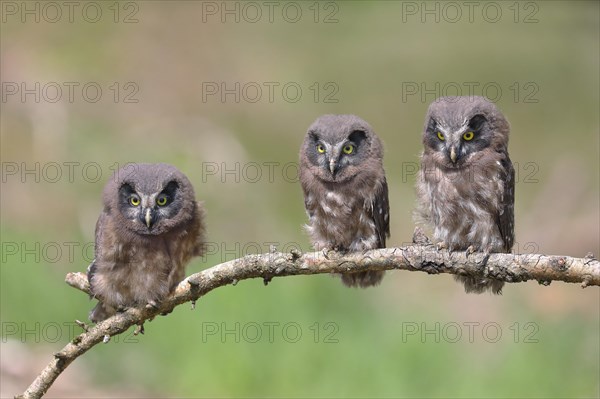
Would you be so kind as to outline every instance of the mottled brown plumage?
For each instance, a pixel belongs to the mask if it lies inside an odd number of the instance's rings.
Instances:
[[[381,142],[368,123],[354,115],[324,115],[317,119],[309,128],[300,152],[300,180],[304,194],[305,206],[309,219],[306,229],[315,250],[363,251],[385,247],[386,239],[389,235],[389,214],[388,189],[382,162],[383,150]],[[367,287],[379,284],[385,272],[377,271],[342,274],[342,281],[346,286]]]
[[[421,157],[421,169],[417,180],[418,220],[433,228],[433,240],[441,247],[446,247],[450,250],[461,250],[491,252],[511,252],[514,239],[514,170],[508,154],[509,123],[495,105],[483,97],[443,97],[433,102],[430,106],[426,117],[423,135],[424,150]],[[467,292],[481,293],[487,290],[499,294],[504,283],[483,275],[479,277],[455,276],[457,280],[463,283]]]
[[[95,260],[87,271],[93,297],[100,301],[90,313],[90,320],[97,323],[116,313],[117,309],[147,305],[157,306],[185,276],[185,267],[192,257],[203,254],[205,235],[203,204],[196,202],[193,188],[186,176],[173,166],[165,164],[130,164],[117,171],[106,185],[103,192],[104,209],[99,218],[96,227]]]

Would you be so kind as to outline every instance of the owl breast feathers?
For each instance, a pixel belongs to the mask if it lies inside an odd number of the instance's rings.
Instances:
[[[434,240],[452,250],[474,250],[486,252],[511,252],[514,239],[514,170],[507,151],[509,130],[508,122],[494,104],[482,97],[443,97],[431,104],[426,118],[423,136],[424,151],[421,157],[421,169],[417,180],[418,220],[432,227]],[[477,278],[456,276],[465,286],[467,292],[482,292],[488,290],[499,294],[503,283],[484,276]]]
[[[353,115],[324,115],[316,120],[308,130],[300,152],[300,180],[304,194],[305,206],[309,219],[306,229],[315,250],[332,249],[343,251],[361,251],[385,247],[386,239],[389,235],[389,215],[388,190],[382,163],[383,150],[380,140],[365,121]],[[366,287],[378,284],[383,276],[383,272],[343,273],[342,280],[346,285]]]
[[[99,218],[96,227],[95,259],[87,272],[93,296],[100,301],[90,314],[90,319],[95,322],[103,320],[122,308],[151,304],[155,306],[167,296],[185,276],[185,267],[192,257],[202,255],[204,247],[205,234],[203,206],[195,200],[193,188],[187,177],[174,167],[166,164],[131,164],[117,171],[105,187],[103,194],[104,209]]]

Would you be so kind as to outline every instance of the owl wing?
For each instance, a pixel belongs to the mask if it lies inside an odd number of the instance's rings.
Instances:
[[[389,211],[388,188],[387,182],[384,175],[380,190],[375,195],[372,208],[372,217],[374,221],[379,240],[379,248],[385,248],[386,244],[386,238],[390,236],[389,221]]]
[[[193,252],[194,256],[201,256],[205,253],[206,249],[206,239],[205,216],[204,203],[201,201],[196,201],[195,208],[196,216],[194,220],[194,227],[196,235],[196,238]]]
[[[312,218],[314,214],[314,210],[312,206],[309,202],[307,198],[305,196],[304,203],[306,213],[310,220]]]
[[[501,179],[503,182],[503,191],[501,194],[501,198],[499,210],[497,216],[497,224],[504,243],[504,249],[507,253],[511,251],[514,241],[514,200],[515,178],[515,172],[511,161],[507,153],[505,154],[505,158],[500,161],[502,166]]]
[[[96,272],[97,268],[96,264],[99,254],[101,240],[102,236],[105,219],[107,216],[107,212],[103,211],[98,220],[96,224],[95,231],[95,258],[92,262],[87,269],[87,275],[88,281],[91,285],[92,278]]]
[[[301,187],[303,188],[304,200],[304,205],[306,213],[310,220],[314,216],[315,210],[315,201],[312,196],[308,194],[308,189],[304,187],[304,185]]]

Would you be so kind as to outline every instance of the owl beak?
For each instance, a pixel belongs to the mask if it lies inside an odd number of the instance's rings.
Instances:
[[[457,156],[456,150],[454,146],[453,145],[450,149],[450,157],[452,162],[456,164]]]
[[[329,168],[332,175],[335,175],[335,172],[337,168],[337,163],[335,159],[331,159],[329,163]]]
[[[148,228],[152,227],[151,226],[152,220],[151,209],[149,208],[147,208],[145,214],[145,221]]]
[[[146,207],[148,208],[143,208],[142,212],[139,216],[140,221],[146,225],[148,229],[152,228],[152,227],[156,220],[156,214],[152,208],[150,207]]]

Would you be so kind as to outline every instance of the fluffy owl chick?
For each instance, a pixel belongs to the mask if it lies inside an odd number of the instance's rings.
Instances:
[[[367,122],[354,115],[325,115],[318,118],[309,128],[300,151],[300,181],[304,194],[305,206],[309,219],[306,228],[315,250],[363,251],[385,247],[386,239],[389,235],[389,214],[388,189],[382,162],[383,150],[381,142]],[[379,284],[384,276],[384,271],[367,271],[363,272],[342,274],[342,280],[345,285],[352,287],[367,287]]]
[[[130,164],[117,171],[106,185],[103,192],[104,209],[97,222],[95,237],[95,259],[88,269],[88,277],[93,297],[98,299],[99,303],[90,313],[89,318],[95,323],[114,315],[118,309],[148,305],[156,306],[167,296],[185,276],[185,267],[192,257],[201,255],[204,249],[205,231],[203,206],[195,200],[194,190],[188,178],[175,167],[167,164]]]
[[[433,237],[440,247],[446,247],[450,250],[460,250],[489,252],[511,252],[514,239],[514,171],[508,152],[509,123],[495,105],[484,97],[442,97],[433,102],[429,107],[422,136],[424,148],[421,158],[421,169],[417,180],[418,218],[433,228]],[[482,275],[478,277],[455,276],[456,280],[464,284],[466,292],[481,293],[487,290],[500,295],[504,283]]]

